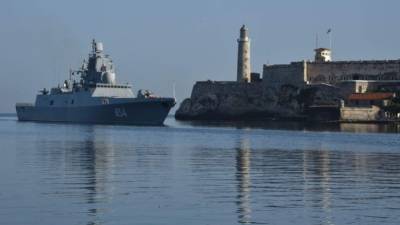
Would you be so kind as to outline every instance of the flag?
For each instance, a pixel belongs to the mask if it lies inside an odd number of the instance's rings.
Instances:
[[[330,27],[327,32],[327,34],[331,33],[332,29]]]

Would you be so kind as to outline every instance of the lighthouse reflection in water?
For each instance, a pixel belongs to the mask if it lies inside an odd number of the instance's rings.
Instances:
[[[21,123],[14,118],[1,118],[0,141],[3,147],[0,162],[0,220],[2,224],[135,224],[339,224],[397,224],[400,207],[400,157],[398,134],[392,133],[319,132],[313,131],[279,130],[207,126],[198,127],[168,119],[166,127],[146,127]],[[362,129],[346,127],[349,131]]]
[[[251,153],[249,140],[240,140],[240,146],[237,150],[237,156],[236,160],[237,166],[237,170],[236,174],[238,183],[238,212],[239,222],[243,223],[247,223],[251,222],[251,212],[250,197],[251,189],[250,191],[251,186],[250,171],[250,155]]]

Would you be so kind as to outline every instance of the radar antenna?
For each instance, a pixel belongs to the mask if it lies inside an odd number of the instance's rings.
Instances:
[[[176,91],[175,88],[176,90],[176,85],[174,81],[173,86],[173,97],[175,100],[176,102]]]
[[[94,54],[96,51],[96,42],[94,38],[92,41],[92,53]]]

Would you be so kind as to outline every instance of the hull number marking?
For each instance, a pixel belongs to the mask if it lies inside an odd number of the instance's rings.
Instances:
[[[116,117],[121,118],[126,118],[127,116],[127,114],[125,108],[115,108],[114,113]]]

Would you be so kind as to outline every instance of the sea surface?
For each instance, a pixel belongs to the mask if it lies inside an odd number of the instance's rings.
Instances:
[[[53,224],[77,225],[86,224],[122,225],[127,224],[151,225],[180,224],[184,225],[285,224],[307,225],[380,224],[400,225],[400,125],[348,124],[329,124],[309,125],[294,123],[181,123],[168,116],[164,127],[149,127],[18,122],[14,115],[2,115],[0,119],[0,225]]]

